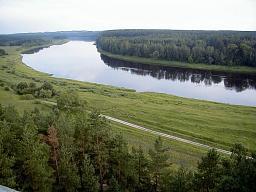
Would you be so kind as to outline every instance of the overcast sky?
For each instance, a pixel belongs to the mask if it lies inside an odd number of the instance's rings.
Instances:
[[[256,0],[0,0],[0,33],[34,32],[43,31],[72,30],[99,30],[129,28],[150,28],[173,29],[195,29],[228,30],[256,30]]]

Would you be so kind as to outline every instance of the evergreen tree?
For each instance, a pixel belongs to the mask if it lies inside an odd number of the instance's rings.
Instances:
[[[38,135],[37,129],[33,122],[29,118],[25,124],[24,131],[20,145],[20,155],[22,163],[22,174],[19,180],[21,186],[23,186],[21,190],[29,191],[33,191],[44,192],[51,191],[52,187],[53,180],[52,175],[52,171],[51,166],[50,168],[48,164],[49,158],[49,150],[48,146],[40,141]]]
[[[193,187],[192,189],[193,184],[192,180],[193,178],[193,174],[182,167],[177,170],[178,171],[171,172],[167,172],[166,176],[164,176],[164,181],[161,187],[163,189],[160,191],[164,191],[181,192],[186,192],[193,191]]]
[[[165,170],[171,164],[167,161],[169,160],[168,148],[164,147],[163,144],[161,137],[157,138],[154,145],[154,150],[150,150],[149,153],[151,161],[150,162],[150,171],[152,182],[153,191],[158,192],[156,191],[160,191],[160,186],[162,181],[162,177]]]
[[[109,154],[111,158],[109,158],[109,166],[111,174],[113,175],[121,186],[126,187],[127,185],[127,178],[129,174],[130,168],[130,155],[129,155],[127,143],[126,143],[121,135],[116,135],[110,142],[109,147],[108,145],[109,150]]]
[[[145,155],[141,146],[140,145],[139,149],[132,148],[131,158],[132,158],[131,162],[132,174],[132,178],[133,180],[131,184],[130,182],[131,187],[137,191],[147,191],[149,190],[150,182],[149,161],[147,157]]]
[[[107,143],[109,140],[109,136],[108,125],[105,118],[102,118],[98,112],[94,111],[93,111],[90,116],[90,124],[92,131],[92,141],[91,156],[93,160],[94,166],[96,170],[96,173],[99,175],[100,191],[103,191],[104,180],[106,175],[108,171],[108,161],[109,157],[108,152]]]
[[[121,192],[122,191],[120,186],[117,181],[114,177],[115,176],[112,176],[109,183],[109,187],[107,191],[110,192]]]
[[[195,175],[195,181],[194,179],[196,189],[203,192],[208,192],[214,189],[218,184],[220,176],[220,157],[216,150],[215,149],[211,149],[207,154],[208,155],[204,157],[203,156],[201,161],[198,165],[198,171]]]
[[[91,192],[95,192],[99,190],[98,178],[95,174],[95,170],[93,166],[90,161],[89,157],[87,156],[85,156],[83,162],[82,161],[81,172],[82,172],[81,179],[81,191]]]
[[[57,125],[57,129],[59,137],[59,145],[60,149],[59,154],[59,163],[60,161],[59,170],[59,179],[60,177],[59,191],[63,191],[70,192],[75,191],[79,188],[80,188],[79,182],[78,169],[76,165],[75,157],[74,155],[76,152],[74,141],[74,128],[72,115],[66,114],[61,114],[58,120]]]
[[[0,121],[0,184],[3,185],[7,186],[12,188],[16,186],[15,175],[14,168],[15,158],[12,153],[12,150],[10,150],[10,147],[16,145],[14,138],[14,135],[11,133],[10,128],[6,122],[4,122]]]

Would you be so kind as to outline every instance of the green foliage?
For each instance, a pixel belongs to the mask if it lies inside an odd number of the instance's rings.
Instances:
[[[28,85],[27,82],[20,82],[16,85],[15,89],[18,94],[22,95],[26,95],[30,94],[38,98],[50,98],[56,95],[56,92],[53,87],[49,82],[44,82],[40,87],[36,87],[36,84],[34,82],[30,82]],[[26,97],[22,97],[25,99],[26,99]]]
[[[155,58],[159,58],[163,60],[168,60],[186,62],[193,63],[191,62],[220,65],[242,65],[255,67],[256,56],[255,52],[256,36],[255,32],[213,31],[194,31],[160,30],[115,30],[111,31],[106,31],[101,34],[97,41],[97,46],[102,50],[116,54],[149,58],[151,57]]]
[[[76,111],[84,108],[85,103],[80,100],[78,94],[75,92],[71,91],[69,92],[65,92],[61,94],[60,95],[57,100],[57,105],[58,109],[63,110],[71,111]]]
[[[114,177],[111,177],[108,190],[106,191],[111,192],[121,192],[122,191],[120,186],[117,181]]]
[[[19,190],[28,191],[137,191],[151,191],[155,192],[160,191],[214,191],[218,192],[223,191],[255,191],[256,187],[255,183],[256,167],[255,156],[253,153],[249,159],[247,150],[241,145],[237,143],[231,150],[233,154],[229,157],[222,158],[215,150],[209,150],[206,156],[202,157],[201,161],[198,165],[197,169],[192,172],[181,167],[176,170],[171,169],[171,163],[169,153],[169,149],[165,147],[161,138],[157,139],[154,144],[154,148],[149,150],[149,153],[145,153],[141,147],[130,150],[126,141],[119,135],[111,135],[109,124],[98,112],[94,110],[89,113],[80,108],[76,108],[75,113],[71,113],[67,111],[43,113],[38,109],[30,112],[24,112],[22,118],[17,112],[14,107],[4,107],[0,105],[0,183]],[[77,100],[81,100],[78,96]]]
[[[159,191],[162,183],[164,172],[169,166],[170,165],[168,161],[169,159],[169,154],[167,153],[168,149],[165,147],[164,146],[161,138],[159,137],[155,142],[154,146],[154,150],[150,150],[149,152],[150,158],[150,170],[152,186],[154,191]]]
[[[5,92],[6,91],[9,91],[10,89],[10,88],[6,86],[7,87],[4,87]]]
[[[96,175],[95,174],[95,170],[88,156],[85,156],[83,162],[82,160],[81,173],[81,190],[89,192],[97,192],[99,188],[98,179]]]
[[[8,124],[5,122],[0,121],[0,184],[3,185],[10,187],[16,187],[15,174],[13,169],[15,161],[15,158],[12,153],[12,150],[10,149],[11,145],[15,145],[14,140],[14,136]],[[1,105],[0,107],[1,109]]]
[[[35,98],[32,94],[23,94],[25,95],[21,95],[20,98],[24,100],[31,100]]]
[[[167,173],[164,178],[163,180],[162,190],[160,191],[164,191],[181,192],[186,192],[193,191],[193,173],[189,171],[188,171],[182,167],[176,171]]]
[[[4,49],[0,49],[0,56],[7,55],[7,54]]]
[[[198,173],[196,173],[195,178],[195,185],[197,190],[202,191],[210,191],[216,188],[219,176],[220,168],[220,157],[216,150],[213,149],[208,152],[206,157],[202,157],[202,163],[201,161],[198,165]]]
[[[146,156],[141,146],[138,149],[134,148],[132,149],[131,158],[132,158],[131,162],[131,166],[132,172],[131,171],[132,176],[131,178],[133,179],[130,184],[131,186],[135,188],[135,191],[146,191],[150,190],[150,179],[149,160]]]
[[[25,120],[25,125],[21,141],[20,142],[20,160],[23,164],[22,169],[23,190],[27,190],[38,191],[46,192],[51,191],[52,187],[53,180],[52,175],[53,169],[48,165],[49,157],[49,147],[45,144],[40,142],[38,135],[37,128],[33,122],[32,118],[27,116],[24,118],[30,118]]]

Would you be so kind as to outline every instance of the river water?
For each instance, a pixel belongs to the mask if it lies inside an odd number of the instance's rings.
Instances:
[[[93,42],[77,41],[71,41],[65,44],[52,46],[31,54],[23,54],[23,62],[36,70],[52,74],[54,76],[83,81],[103,84],[133,89],[139,92],[154,92],[165,93],[189,98],[193,98],[212,101],[233,104],[252,106],[256,106],[256,76],[249,75],[222,73],[196,70],[172,68],[173,67],[163,67],[152,65],[148,65],[121,61],[101,55],[97,50]]]

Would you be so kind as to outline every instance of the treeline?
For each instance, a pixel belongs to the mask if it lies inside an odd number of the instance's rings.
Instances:
[[[222,31],[189,31],[167,30],[114,30],[112,31],[104,31],[97,40],[97,46],[102,50],[116,54],[142,57],[178,61],[192,63],[200,63],[231,66],[235,65],[256,67],[256,32]]]
[[[37,109],[20,115],[13,106],[0,106],[0,184],[22,191],[46,192],[51,191],[65,191],[69,192],[76,191],[109,191],[113,192],[122,191],[145,191],[149,192],[168,191],[256,191],[256,165],[255,154],[252,154],[252,158],[247,158],[247,152],[243,146],[235,145],[232,149],[232,155],[228,158],[223,158],[214,150],[210,150],[207,155],[202,158],[194,172],[181,168],[177,170],[171,168],[169,148],[165,148],[160,137],[155,141],[154,148],[147,153],[140,147],[129,149],[124,139],[119,135],[112,134],[109,123],[95,111],[91,112],[85,111],[86,103],[82,102],[75,92],[61,94],[57,101],[57,106],[48,113],[42,112]]]
[[[0,35],[0,46],[26,46],[43,45],[51,43],[53,40],[60,39],[81,40],[94,40],[98,37],[99,33],[100,32],[94,31],[64,31],[60,32],[54,32],[34,33],[24,33],[14,34]]]

